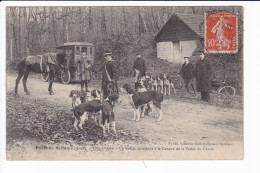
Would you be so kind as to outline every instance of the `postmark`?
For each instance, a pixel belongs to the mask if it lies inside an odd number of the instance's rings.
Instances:
[[[237,32],[238,28],[237,23],[237,14],[235,13],[205,13],[205,48],[206,52],[211,53],[236,53],[238,49],[238,36]]]

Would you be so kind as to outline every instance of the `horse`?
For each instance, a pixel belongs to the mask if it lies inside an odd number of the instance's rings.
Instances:
[[[49,75],[49,85],[48,90],[50,95],[53,95],[54,93],[52,89],[52,85],[54,81],[55,75],[60,66],[64,64],[67,60],[65,58],[66,54],[56,53],[47,53],[42,55],[26,56],[28,57],[22,59],[17,65],[18,72],[18,76],[16,80],[15,89],[15,94],[18,94],[18,86],[21,79],[23,76],[23,83],[24,91],[26,95],[30,95],[30,93],[26,85],[28,76],[31,71],[37,73],[48,73]]]

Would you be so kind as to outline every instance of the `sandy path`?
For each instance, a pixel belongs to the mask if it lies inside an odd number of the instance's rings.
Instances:
[[[197,104],[174,100],[175,99],[165,99],[162,105],[164,116],[161,122],[156,122],[156,119],[153,114],[146,116],[139,122],[134,122],[130,120],[133,115],[133,110],[127,103],[127,96],[120,96],[123,101],[124,102],[116,107],[116,120],[119,126],[124,129],[139,133],[143,137],[152,141],[197,141],[243,141],[243,110],[231,109],[217,107],[206,104],[202,104],[198,100]],[[41,99],[48,100],[50,104],[62,104],[68,106],[68,112],[71,108],[71,99],[69,98],[69,94],[72,89],[80,89],[80,84],[75,84],[65,85],[57,82],[53,84],[55,95],[49,96],[47,90],[49,84],[38,79],[30,78],[29,77],[27,85],[31,93],[31,96],[26,96],[23,90],[22,83],[20,83],[18,92],[22,97],[29,97],[33,99]],[[7,91],[13,91],[16,77],[11,75],[7,75]]]

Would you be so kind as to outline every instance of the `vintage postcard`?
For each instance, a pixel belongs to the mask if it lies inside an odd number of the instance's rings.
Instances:
[[[240,160],[244,158],[243,69],[243,6],[132,6],[113,7],[105,6],[6,6],[6,159],[11,161],[16,160],[178,160]]]

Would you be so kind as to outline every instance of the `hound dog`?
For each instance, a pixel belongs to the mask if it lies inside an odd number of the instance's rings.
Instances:
[[[111,124],[111,126],[113,131],[116,137],[117,137],[116,126],[115,121],[115,117],[114,108],[116,101],[117,103],[119,98],[118,94],[111,94],[113,95],[109,95],[107,99],[103,101],[102,106],[102,118],[101,125],[103,129],[103,135],[106,136],[106,129],[108,133],[109,132],[109,128]]]
[[[163,94],[163,82],[162,75],[157,75],[156,80],[157,78],[157,91]]]
[[[152,88],[155,92],[156,91],[158,90],[157,86],[158,86],[157,78],[154,76],[152,76],[151,80]]]
[[[172,88],[174,95],[176,92],[175,86],[174,83],[174,79],[172,75],[170,78],[169,76],[169,84],[171,90]]]
[[[151,74],[147,72],[145,72],[145,78],[147,79],[151,79]]]
[[[96,89],[95,89],[90,92],[92,97],[93,97],[94,100],[100,100],[101,98],[101,91]]]
[[[90,92],[91,96],[88,96],[89,99],[84,100],[83,103],[77,105],[77,104],[74,104],[74,106],[72,110],[74,113],[75,120],[74,122],[74,126],[77,131],[78,129],[78,125],[82,130],[83,123],[84,125],[85,120],[88,120],[88,114],[92,114],[94,116],[94,120],[98,125],[99,123],[99,117],[101,109],[100,91],[95,89]],[[76,97],[76,94],[74,94],[74,97]],[[77,99],[76,102],[77,103],[79,99]],[[93,99],[91,97],[92,95]],[[88,91],[87,93],[89,93]]]
[[[149,81],[150,79],[150,82],[152,77],[150,73],[146,72],[144,78],[145,76],[146,81]]]
[[[86,91],[78,90],[72,90],[69,95],[70,98],[72,98],[72,108],[74,108],[80,104],[87,101],[90,101],[91,97]]]
[[[157,121],[161,121],[163,114],[163,113],[161,109],[161,103],[163,100],[163,95],[157,91],[153,91],[135,92],[131,87],[129,84],[126,84],[119,90],[123,93],[127,93],[132,105],[134,108],[134,117],[130,120],[136,121],[140,121],[141,111],[140,112],[141,106],[146,105],[149,103],[153,103],[154,107],[157,108],[157,109],[159,113],[157,120]],[[142,115],[144,112],[143,110]]]
[[[175,93],[175,89],[173,81],[168,75],[164,74],[162,74],[163,86],[163,94],[166,95],[171,95],[171,89],[173,89],[173,93]]]
[[[137,90],[138,92],[142,92],[147,91],[147,86],[146,79],[144,76],[142,79],[141,77],[138,81],[138,86]]]
[[[136,91],[140,92],[144,92],[152,89],[148,88],[149,86],[149,84],[146,77],[143,78],[140,78],[139,82],[138,83],[138,90]],[[149,103],[145,105],[143,105],[140,107],[141,113],[141,117],[143,117],[145,113],[147,116],[151,111],[151,107]],[[147,110],[146,108],[147,106]]]
[[[74,124],[75,129],[78,130],[78,126],[80,129],[84,129],[82,127],[84,124],[87,119],[88,121],[88,114],[92,114],[95,113],[95,115],[98,113],[100,113],[97,115],[100,115],[101,107],[101,101],[99,100],[90,100],[92,101],[85,102],[80,104],[74,108],[72,110],[74,114],[75,119]],[[95,122],[97,122],[98,125],[99,123],[99,119],[100,117],[98,116],[94,116]]]
[[[152,77],[150,73],[146,72],[145,75],[145,79],[144,84],[147,90],[152,90],[153,88],[152,81]]]

